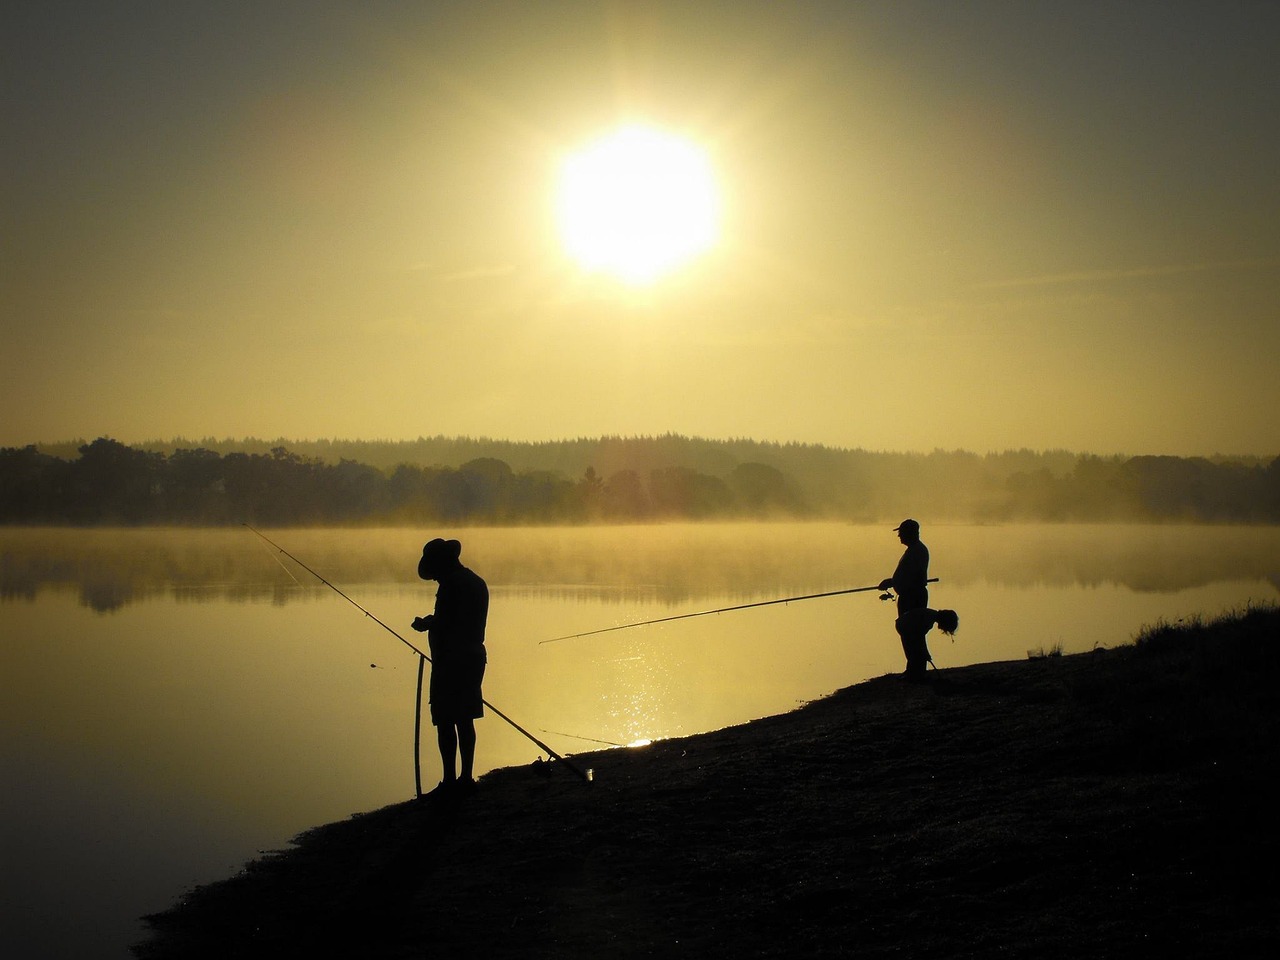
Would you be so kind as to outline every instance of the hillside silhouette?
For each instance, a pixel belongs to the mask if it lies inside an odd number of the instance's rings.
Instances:
[[[1280,611],[1264,607],[1206,624],[1156,625],[1124,648],[939,670],[919,685],[889,675],[846,688],[796,711],[705,734],[574,757],[596,776],[588,785],[546,762],[497,770],[482,778],[477,795],[456,808],[412,800],[308,831],[289,849],[262,857],[228,880],[200,888],[149,921],[153,937],[133,949],[145,960],[279,956],[540,958],[659,957],[1065,958],[1271,956],[1280,928],[1272,866],[1278,852],[1271,786],[1278,772],[1275,639]]]

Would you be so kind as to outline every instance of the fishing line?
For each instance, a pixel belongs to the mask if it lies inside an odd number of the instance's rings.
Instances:
[[[539,645],[565,640],[591,636],[608,632],[739,610],[778,604],[783,604],[840,595],[881,590],[881,586],[877,585],[791,597],[749,603],[631,623],[618,625],[539,641]],[[928,578],[926,583],[937,583],[939,578]],[[885,593],[881,599],[892,599],[891,595]]]
[[[421,658],[419,666],[418,709],[415,724],[420,721],[422,664],[432,662],[429,656],[319,573],[246,522],[241,524],[250,531],[312,575],[392,635]],[[532,742],[550,757],[558,761],[585,781],[590,782],[592,778],[517,723],[487,700],[482,699],[482,703],[496,715]],[[415,731],[415,767],[417,764],[417,731]],[[421,791],[419,783],[419,796]]]
[[[267,553],[294,582],[297,586],[302,587],[301,583],[288,567],[280,560],[278,555],[274,553],[264,544],[258,545]]]

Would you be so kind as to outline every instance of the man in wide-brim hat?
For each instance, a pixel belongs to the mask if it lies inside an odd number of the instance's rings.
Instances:
[[[414,620],[413,629],[427,633],[432,663],[429,692],[431,722],[436,726],[444,777],[432,794],[462,795],[474,789],[475,720],[483,715],[482,683],[487,661],[485,641],[489,594],[486,582],[460,562],[461,542],[436,538],[425,544],[418,568],[420,578],[438,582],[434,613]]]

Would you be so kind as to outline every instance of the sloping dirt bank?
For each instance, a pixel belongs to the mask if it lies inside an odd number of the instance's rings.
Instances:
[[[791,713],[645,748],[576,755],[574,762],[595,771],[590,785],[546,763],[495,771],[462,803],[407,802],[313,830],[227,881],[201,888],[166,913],[148,918],[155,936],[134,950],[142,958],[326,956],[383,958],[828,957],[1270,957],[1280,939],[1277,826],[1280,611],[1265,608],[1205,625],[1155,631],[1122,649],[937,671],[917,685],[891,675],[854,686]]]

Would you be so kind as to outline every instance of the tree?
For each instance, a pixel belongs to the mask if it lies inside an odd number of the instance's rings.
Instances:
[[[603,488],[602,506],[604,518],[614,520],[632,520],[646,518],[650,512],[650,505],[638,473],[634,470],[621,470],[612,474],[605,482]]]
[[[165,459],[161,455],[133,449],[115,440],[103,437],[79,448],[80,459],[73,463],[71,474],[72,491],[76,497],[72,510],[74,518],[88,522],[139,522],[153,518],[160,491],[158,484],[160,468]]]
[[[68,463],[64,460],[40,453],[33,444],[22,448],[0,448],[0,522],[54,521],[64,519],[69,476]]]
[[[180,522],[220,523],[228,520],[226,488],[222,457],[215,452],[203,448],[193,449],[177,449],[168,459],[165,473],[166,481],[164,485],[165,515],[170,519]]]
[[[686,467],[668,467],[650,471],[649,492],[654,512],[661,516],[698,519],[728,513],[732,507],[732,497],[726,483],[718,478],[701,473]]]
[[[507,518],[508,499],[514,473],[508,464],[495,458],[483,457],[471,460],[461,466],[458,471],[460,478],[467,488],[467,496],[470,514],[475,517],[494,520]]]
[[[776,513],[795,514],[803,512],[802,499],[784,474],[774,467],[761,463],[748,462],[737,465],[730,474],[729,485],[740,502],[749,513],[758,516]]]

